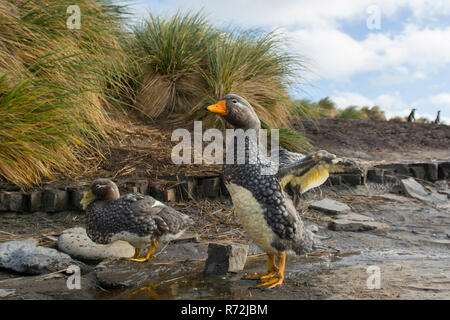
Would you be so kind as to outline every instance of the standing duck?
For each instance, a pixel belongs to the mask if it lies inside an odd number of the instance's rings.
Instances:
[[[145,262],[152,258],[159,242],[166,242],[180,237],[183,233],[193,222],[191,218],[162,203],[154,198],[137,193],[133,193],[120,196],[119,190],[116,184],[108,179],[97,179],[91,184],[90,189],[80,203],[86,211],[86,228],[88,236],[96,243],[105,244],[118,240],[125,240],[135,247],[135,254],[133,258],[127,258],[128,261]],[[152,245],[145,257],[140,257],[141,249]]]
[[[305,227],[291,200],[285,195],[283,188],[288,184],[293,186],[299,185],[302,192],[321,185],[327,179],[330,172],[349,171],[360,170],[353,161],[339,158],[325,151],[319,151],[305,156],[300,154],[290,152],[281,148],[279,153],[280,157],[278,172],[273,174],[261,173],[266,164],[258,157],[257,161],[249,161],[249,156],[256,152],[255,140],[245,139],[245,161],[224,164],[223,173],[225,184],[231,196],[235,211],[239,217],[242,226],[254,243],[268,254],[268,271],[260,274],[251,275],[252,278],[258,278],[263,282],[257,286],[272,288],[283,283],[286,260],[286,253],[295,254],[303,254],[312,250],[313,246],[313,236]],[[251,105],[243,98],[234,94],[227,94],[216,104],[205,107],[208,111],[221,115],[227,122],[236,128],[245,130],[252,129],[259,133],[260,127],[260,121]],[[232,147],[237,151],[237,142],[229,140],[226,148]],[[275,257],[279,260],[279,266],[276,265]]]

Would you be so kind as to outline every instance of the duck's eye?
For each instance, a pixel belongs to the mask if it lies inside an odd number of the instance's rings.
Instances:
[[[235,99],[233,99],[232,102],[233,104],[237,104],[238,101]]]

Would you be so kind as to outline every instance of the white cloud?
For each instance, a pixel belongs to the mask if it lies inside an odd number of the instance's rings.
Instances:
[[[372,106],[374,105],[373,101],[362,95],[357,93],[351,92],[339,92],[334,95],[333,95],[329,98],[335,103],[338,108],[343,109],[351,105],[362,106]]]
[[[435,95],[428,98],[427,101],[430,103],[439,105],[443,105],[449,107],[450,107],[450,93],[442,93]]]

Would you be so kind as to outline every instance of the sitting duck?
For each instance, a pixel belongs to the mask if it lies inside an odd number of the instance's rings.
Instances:
[[[133,193],[120,196],[119,190],[116,184],[108,179],[96,179],[91,185],[89,190],[80,203],[86,211],[86,228],[88,236],[96,243],[105,244],[119,240],[125,240],[135,247],[135,255],[127,260],[139,262],[145,262],[154,257],[158,242],[168,242],[181,236],[187,228],[193,224],[193,220],[188,216],[149,196],[138,193]],[[140,257],[141,249],[152,245],[145,257]]]

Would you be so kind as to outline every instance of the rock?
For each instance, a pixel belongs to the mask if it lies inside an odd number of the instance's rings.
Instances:
[[[69,207],[71,210],[82,211],[83,211],[83,207],[80,203],[81,201],[88,191],[89,190],[85,189],[73,188],[68,191],[70,200],[69,203]]]
[[[393,163],[395,164],[387,164],[377,165],[376,168],[385,169],[393,172],[394,174],[402,176],[408,176],[410,175],[407,164],[402,164],[396,163],[398,164]]]
[[[149,193],[149,184],[147,180],[142,179],[140,180],[126,180],[118,181],[117,183],[120,190],[121,194],[136,193],[140,193],[144,195],[150,194]]]
[[[170,188],[165,190],[165,201],[172,202],[177,202],[177,192],[176,188]]]
[[[433,182],[437,180],[438,180],[438,164],[436,163],[425,163],[423,165],[426,172],[427,178],[428,180]]]
[[[339,175],[330,175],[328,180],[330,181],[331,185],[340,185],[342,182],[341,176]]]
[[[14,191],[10,192],[6,191],[8,192],[4,192],[0,193],[0,211],[4,211],[23,212],[27,211],[28,208],[27,203],[27,197],[23,193]]]
[[[23,241],[12,241],[0,243],[0,267],[22,273],[31,274],[38,274],[49,273],[65,269],[71,265],[80,265],[80,263],[71,259],[69,255],[60,252],[55,249],[39,246],[36,245],[37,241],[33,239]]]
[[[326,198],[319,201],[313,202],[310,206],[310,208],[321,211],[326,212],[324,213],[335,215],[345,213],[350,211],[350,207],[345,204],[331,199]]]
[[[443,162],[438,164],[438,179],[446,179],[450,178],[450,162]]]
[[[430,246],[434,248],[450,249],[450,240],[448,240],[440,239],[436,240],[420,239],[419,241],[424,244],[428,246]]]
[[[410,166],[409,164],[409,169],[412,174],[412,176],[416,178],[421,180],[425,180],[426,179],[426,175],[425,168],[420,164],[411,164]]]
[[[342,183],[347,184],[352,186],[356,185],[360,185],[364,183],[363,178],[363,176],[359,174],[341,174]]]
[[[407,178],[409,179],[402,179],[401,181],[401,185],[405,193],[406,194],[411,197],[417,199],[424,201],[426,201],[428,196],[428,194],[422,186],[412,178]]]
[[[414,164],[410,164],[409,167],[410,170],[413,174],[413,176],[419,179],[425,180],[434,181],[438,180],[438,164],[436,163],[418,163]]]
[[[16,290],[14,289],[0,289],[0,298],[4,298],[8,296],[14,295],[16,292]]]
[[[9,197],[7,193],[5,192],[0,192],[0,212],[4,212],[9,211]]]
[[[197,243],[189,242],[185,243],[181,242],[182,243],[172,243],[169,245],[161,244],[158,248],[156,254],[158,261],[173,261],[178,260],[205,259],[207,256],[208,248],[205,243]]]
[[[220,192],[220,180],[219,176],[214,178],[208,178],[200,180],[200,184],[203,195],[204,196],[210,198],[215,198],[219,196]]]
[[[29,198],[29,208],[28,208],[30,212],[35,212],[44,210],[43,209],[43,193],[40,191],[32,191],[34,192],[30,192],[28,196]]]
[[[105,260],[95,267],[95,275],[97,280],[101,287],[108,289],[131,287],[135,287],[139,286],[148,279],[151,274],[145,270],[142,270],[143,264],[138,262],[126,261],[122,261],[115,259],[111,260]]]
[[[65,230],[60,234],[58,241],[58,249],[68,254],[72,257],[84,261],[98,261],[110,258],[115,258],[132,257],[135,251],[133,246],[132,246],[127,242],[119,240],[109,244],[104,245],[93,242],[88,236],[85,229],[80,227]]]
[[[319,230],[318,226],[313,224],[311,226],[310,224],[307,228],[310,232],[315,233],[317,233]]]
[[[387,175],[385,171],[385,174],[383,178],[384,182],[384,184],[391,185],[395,185],[397,184],[399,180],[396,176],[388,174]]]
[[[43,195],[43,200],[44,210],[47,212],[58,212],[66,210],[68,208],[69,200],[68,192],[66,190],[52,189],[45,189]]]
[[[247,255],[250,256],[262,253],[264,253],[264,251],[255,244],[250,242],[248,251]]]
[[[230,272],[238,272],[243,270],[246,260],[248,251],[248,247],[247,245],[232,243],[209,243],[208,250],[208,257],[205,263],[204,273],[207,275],[224,275]]]
[[[336,231],[364,231],[378,229],[385,229],[388,225],[378,222],[374,221],[374,219],[366,216],[351,212],[345,215],[341,215],[334,219],[329,222],[328,229]]]
[[[382,169],[369,169],[367,172],[367,180],[371,182],[382,184],[384,183],[384,170]]]

